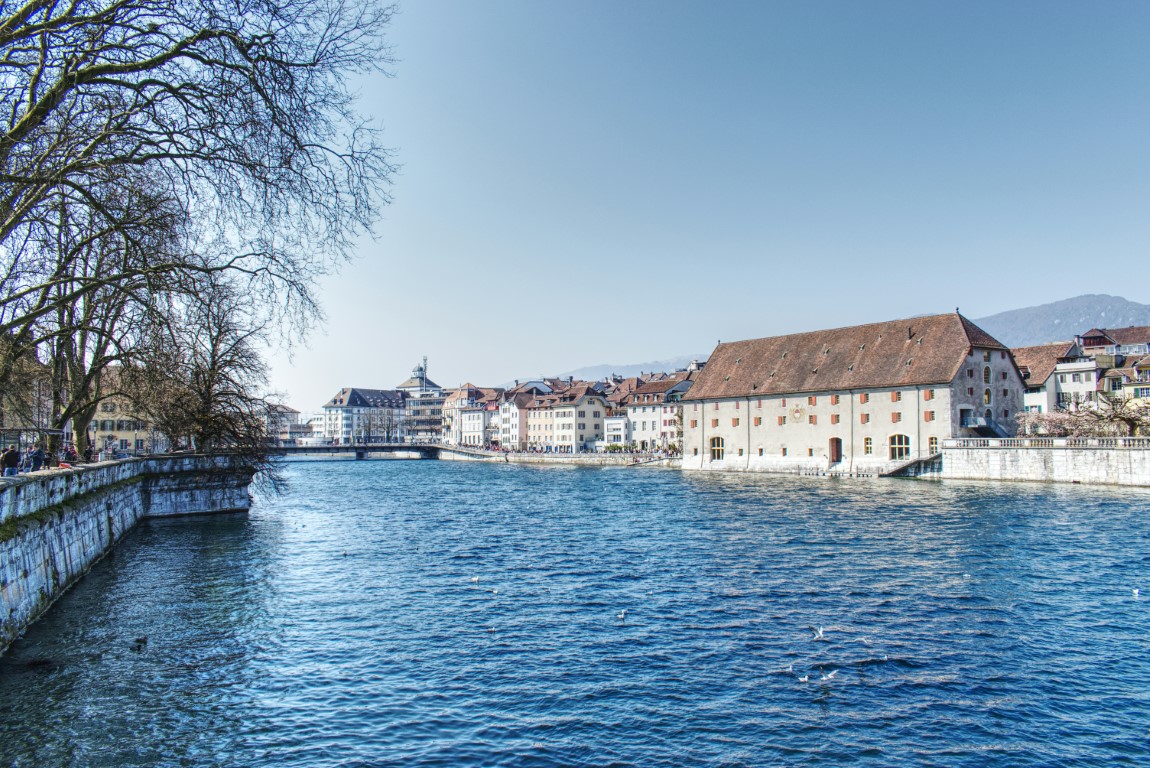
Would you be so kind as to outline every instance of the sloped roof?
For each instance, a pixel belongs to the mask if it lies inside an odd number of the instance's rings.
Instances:
[[[406,394],[393,390],[382,390],[359,388],[344,388],[322,407],[327,408],[351,407],[378,408],[383,407],[390,408],[403,407]]]
[[[1074,343],[1064,341],[1034,346],[1016,348],[1011,351],[1019,368],[1027,371],[1026,380],[1030,386],[1038,386],[1044,383],[1054,371],[1059,358],[1067,356]]]
[[[1006,351],[1006,347],[959,313],[949,313],[833,329],[719,344],[684,400],[886,387],[898,387],[948,383],[955,378],[972,347]]]
[[[403,382],[397,385],[396,389],[441,389],[438,384],[426,377],[421,378],[413,376],[407,379]]]
[[[1131,326],[1131,327],[1111,329],[1105,329],[1105,334],[1117,344],[1121,345],[1150,343],[1150,326]]]

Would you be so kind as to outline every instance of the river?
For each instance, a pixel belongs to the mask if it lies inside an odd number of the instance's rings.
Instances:
[[[145,522],[0,658],[0,766],[749,766],[778,765],[1101,766],[1150,764],[1150,491],[1097,487],[699,474],[656,469],[542,467],[469,463],[379,461],[289,463],[292,488],[283,498],[258,499],[250,514]]]

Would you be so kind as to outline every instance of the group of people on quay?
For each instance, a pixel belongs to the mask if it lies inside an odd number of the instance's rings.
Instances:
[[[42,469],[67,464],[80,463],[81,457],[71,443],[64,445],[58,456],[45,450],[44,446],[38,442],[30,445],[22,452],[15,444],[10,444],[0,455],[0,468],[2,468],[4,477],[13,477],[23,473],[36,472]],[[92,450],[90,446],[84,453],[83,462],[92,462]]]

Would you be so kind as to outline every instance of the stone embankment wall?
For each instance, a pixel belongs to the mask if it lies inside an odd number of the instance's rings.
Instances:
[[[248,488],[253,474],[231,458],[188,455],[137,459],[50,470],[12,478],[0,478],[0,652],[143,518],[247,510],[250,506]]]
[[[941,479],[975,479],[1150,486],[1150,438],[1030,438],[998,439],[987,438],[944,440],[942,448],[943,457]]]
[[[680,458],[636,458],[636,456],[604,453],[586,453],[566,455],[550,453],[509,453],[503,458],[509,463],[561,465],[576,466],[642,466],[679,468],[681,463]]]

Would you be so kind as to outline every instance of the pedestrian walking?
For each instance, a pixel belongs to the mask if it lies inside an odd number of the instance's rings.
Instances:
[[[21,456],[15,445],[10,445],[7,450],[0,454],[0,467],[2,467],[4,477],[13,477],[18,475]]]

